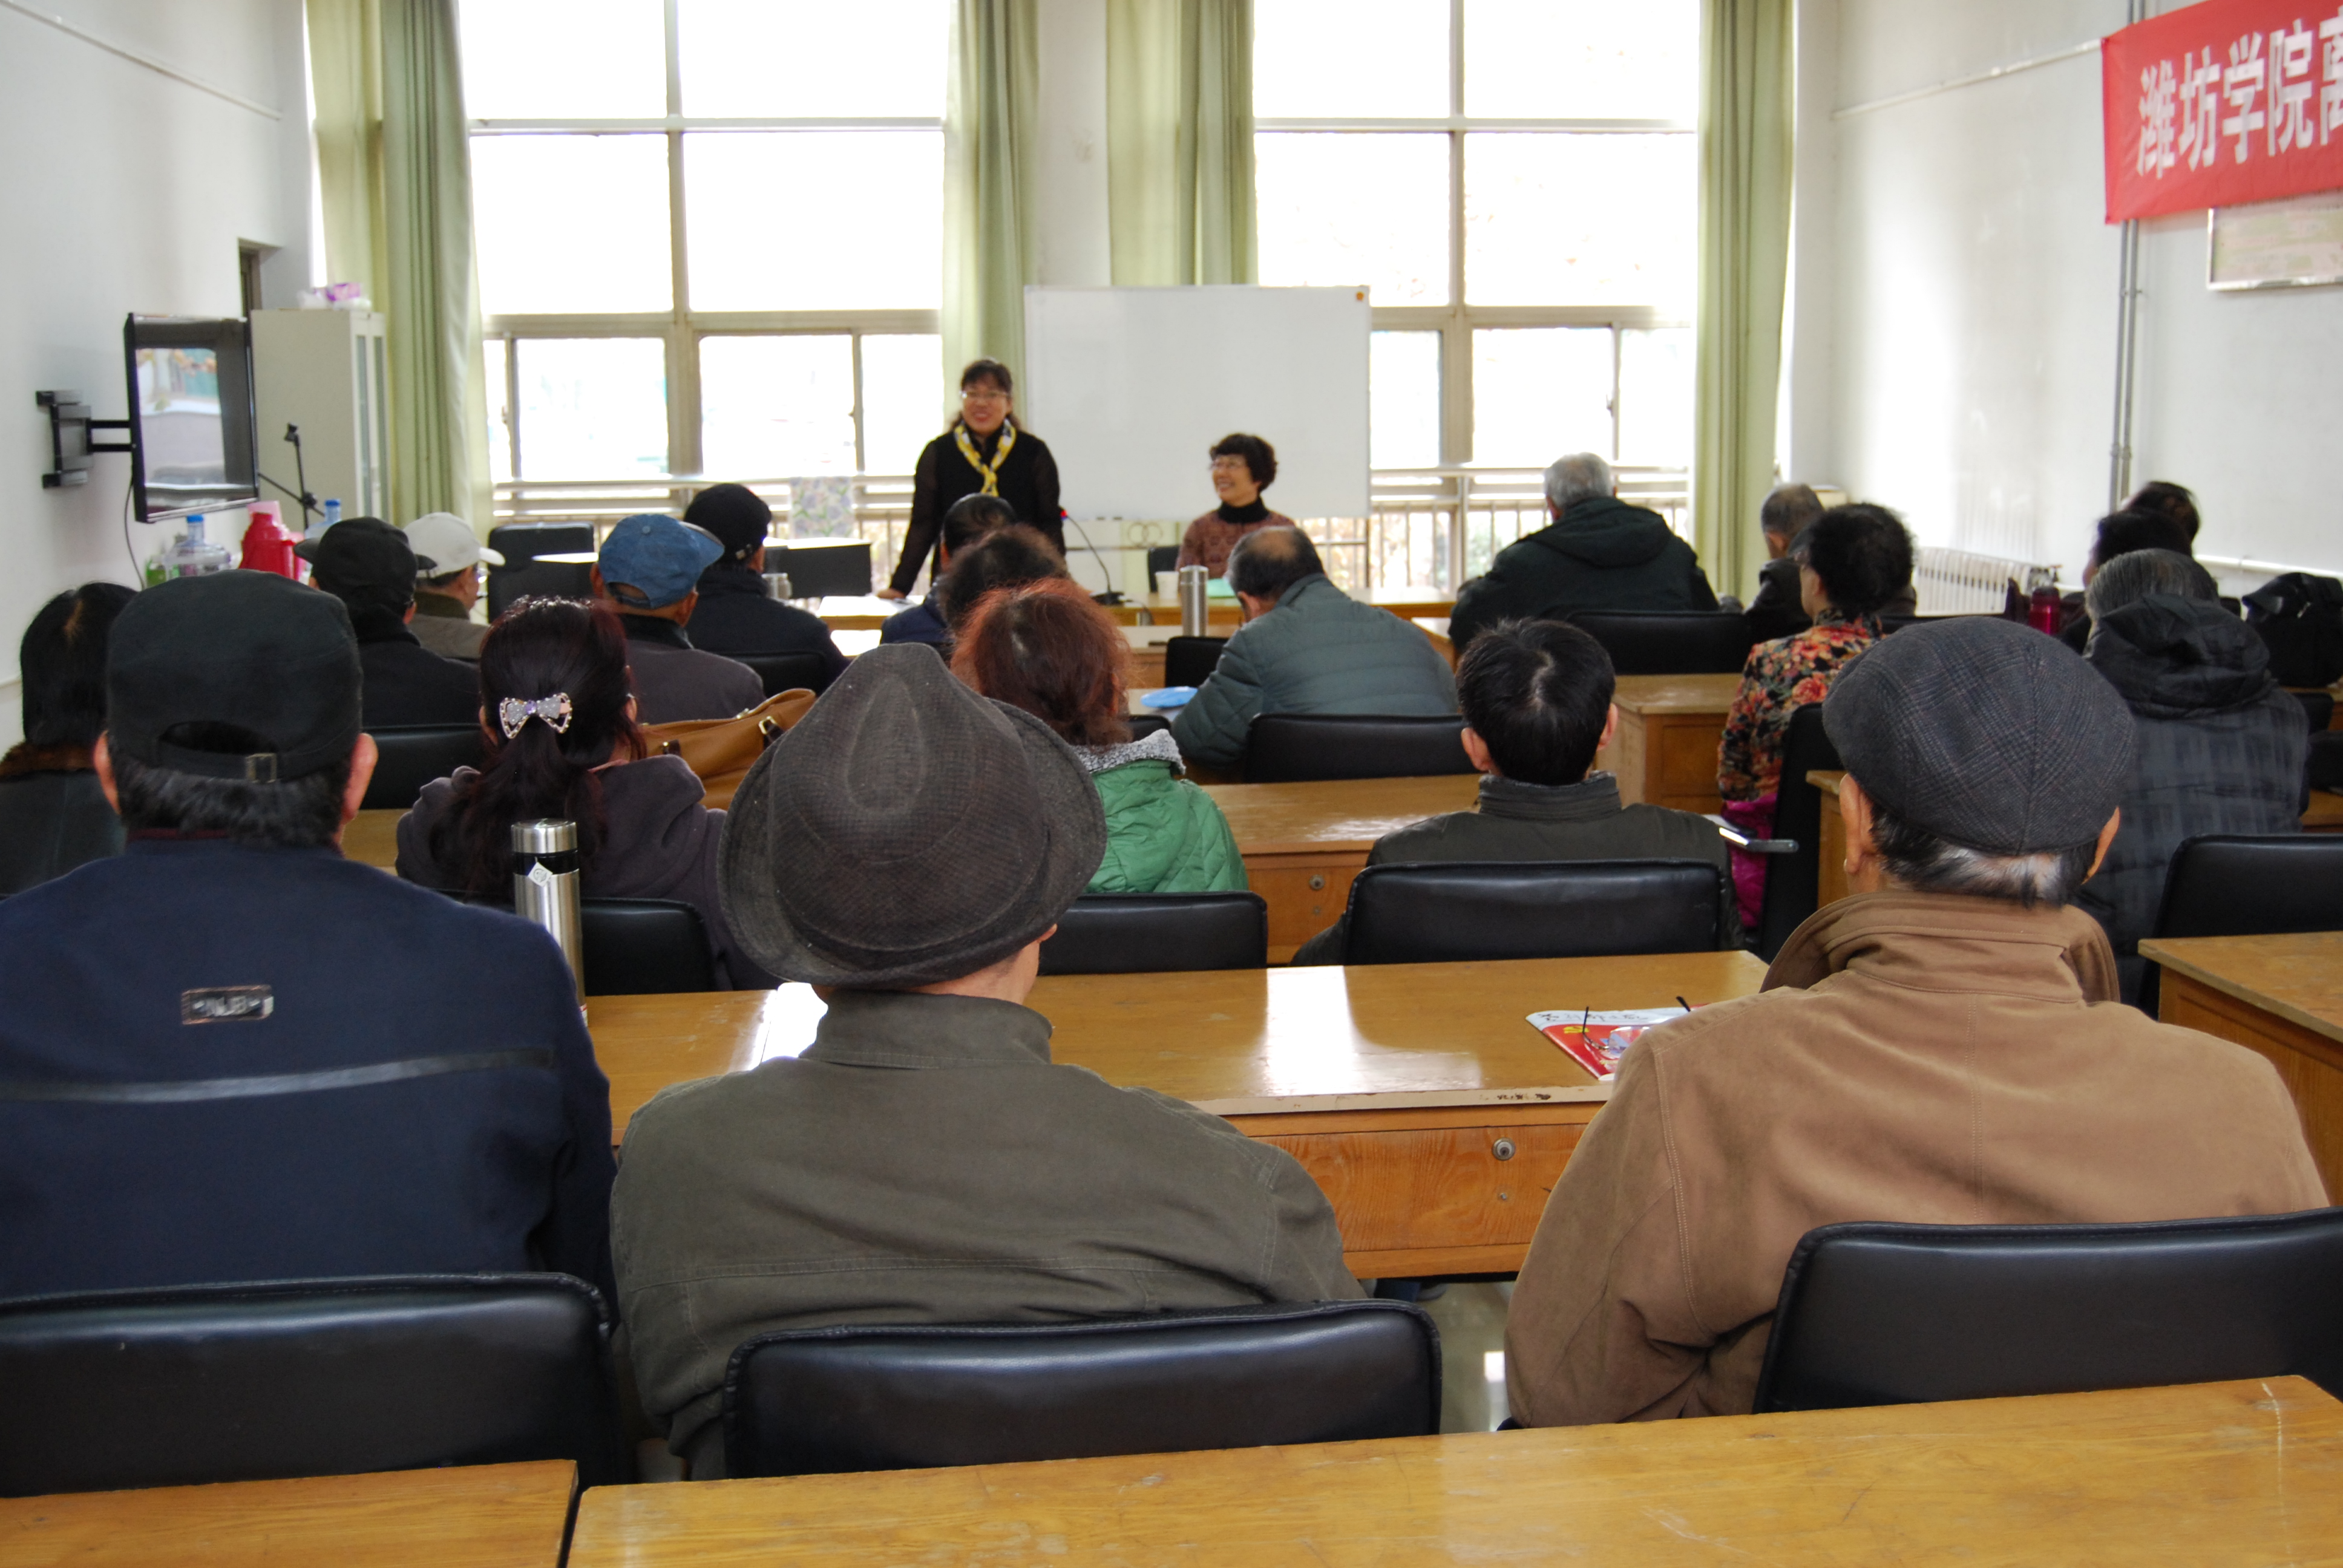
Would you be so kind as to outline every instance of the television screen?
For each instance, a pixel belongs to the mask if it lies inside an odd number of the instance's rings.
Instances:
[[[133,317],[126,324],[134,476],[138,515],[151,521],[256,498],[249,357],[241,320],[204,321]]]

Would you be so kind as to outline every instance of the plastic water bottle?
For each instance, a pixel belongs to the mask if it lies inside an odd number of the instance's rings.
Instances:
[[[305,539],[314,539],[320,537],[341,520],[342,502],[337,498],[327,498],[322,503],[323,518],[308,529],[305,535]]]
[[[191,514],[186,518],[186,531],[161,552],[162,575],[166,578],[205,576],[227,571],[234,564],[230,551],[224,546],[208,540],[206,535],[206,519],[202,514]]]

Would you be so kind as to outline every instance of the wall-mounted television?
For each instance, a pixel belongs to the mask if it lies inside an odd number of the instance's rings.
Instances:
[[[242,320],[132,316],[126,322],[125,339],[136,515],[149,521],[251,502],[258,498],[252,375],[246,324]]]

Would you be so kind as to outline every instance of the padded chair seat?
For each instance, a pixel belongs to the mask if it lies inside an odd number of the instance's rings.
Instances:
[[[1249,783],[1463,774],[1478,771],[1462,749],[1462,716],[1396,716],[1281,713],[1259,716],[1251,722],[1243,767],[1244,780]]]
[[[1041,945],[1041,971],[1044,975],[1176,971],[1266,968],[1266,904],[1259,895],[1246,892],[1084,895],[1059,918],[1057,933]]]
[[[1348,907],[1347,962],[1356,964],[1485,960],[1714,950],[1717,945],[1723,872],[1712,862],[1667,859],[1567,862],[1453,862],[1367,867],[1353,882]]]

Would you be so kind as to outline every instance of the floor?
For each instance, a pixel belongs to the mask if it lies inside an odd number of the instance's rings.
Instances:
[[[1503,1354],[1504,1327],[1513,1285],[1510,1281],[1492,1283],[1451,1283],[1436,1299],[1423,1303],[1440,1331],[1443,1370],[1441,1432],[1449,1432],[1492,1430],[1507,1417]]]

